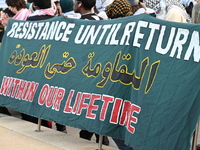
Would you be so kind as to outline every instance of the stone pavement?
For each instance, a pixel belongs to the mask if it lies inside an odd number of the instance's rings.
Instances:
[[[98,144],[94,141],[90,141],[82,139],[78,137],[78,133],[76,129],[68,126],[67,127],[68,134],[64,133],[48,128],[42,126],[41,128],[42,132],[35,132],[38,128],[37,124],[36,124],[26,121],[20,119],[12,116],[8,116],[3,114],[0,114],[0,150],[94,150],[98,149]],[[109,146],[102,145],[102,149],[105,150],[117,150],[117,147],[113,145]],[[77,134],[76,136],[74,135]]]
[[[38,129],[38,125],[30,122],[19,119],[20,115],[11,111],[13,116],[10,116],[3,114],[0,113],[0,150],[97,150],[99,145],[95,142],[95,138],[90,141],[85,140],[78,137],[79,133],[80,130],[78,129],[67,126],[67,134],[55,130],[55,126],[54,124],[53,129],[47,128],[42,126],[41,128],[42,132],[37,132],[36,130]],[[110,146],[107,146],[103,145],[102,148],[104,150],[116,150],[118,149],[109,136],[110,144]],[[200,144],[200,125],[199,123],[199,127],[197,144]]]

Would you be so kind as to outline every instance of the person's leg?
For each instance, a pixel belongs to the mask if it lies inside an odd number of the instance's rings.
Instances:
[[[113,138],[113,139],[117,146],[120,150],[132,150],[134,149],[124,144],[124,140],[119,139],[115,138]]]
[[[36,117],[31,116],[27,114],[21,113],[22,120],[25,120],[33,123],[38,124],[38,118]],[[51,128],[51,127],[48,122],[48,121],[42,119],[41,125],[46,127]]]
[[[103,139],[102,144],[109,146],[109,140],[107,136],[103,136]],[[96,138],[96,143],[99,143],[99,135],[97,134],[95,134]]]
[[[5,115],[10,115],[11,117],[11,115],[7,108],[5,107],[0,106],[0,113],[7,114]]]
[[[57,131],[59,131],[67,133],[66,128],[66,127],[67,126],[63,125],[57,123],[55,124],[56,126]]]
[[[86,140],[91,140],[91,139],[93,135],[93,133],[86,130],[82,130],[79,132],[80,138],[88,139]]]

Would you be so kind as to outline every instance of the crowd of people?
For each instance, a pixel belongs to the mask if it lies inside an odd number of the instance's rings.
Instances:
[[[37,20],[44,19],[48,19],[55,16],[63,15],[70,18],[81,19],[95,20],[99,20],[114,19],[134,15],[138,15],[144,13],[149,14],[160,19],[171,21],[186,23],[198,23],[199,4],[199,0],[96,0],[94,7],[90,10],[93,0],[90,3],[85,0],[79,0],[81,1],[73,0],[51,0],[47,1],[49,4],[44,5],[42,1],[32,0],[5,0],[6,4],[7,4],[8,8],[3,10],[1,9],[0,36],[2,39],[2,34],[6,27],[10,18],[21,20],[31,20],[36,18]],[[86,11],[82,11],[83,3],[87,3],[83,6],[86,8]]]
[[[199,17],[200,9],[200,0],[55,0],[26,0],[5,0],[8,8],[1,9],[1,13],[0,14],[1,18],[0,27],[0,42],[1,42],[5,29],[9,22],[9,19],[25,20],[32,21],[49,19],[58,16],[63,15],[66,17],[77,19],[94,20],[100,20],[115,19],[129,16],[142,14],[145,13],[163,20],[185,23],[200,23],[200,15]],[[80,137],[85,139],[90,140],[94,133],[84,130],[80,130]],[[123,150],[133,150],[124,144],[122,140],[117,139],[113,138],[119,148]],[[38,119],[22,113],[22,119],[28,120],[34,122]],[[64,125],[56,124],[57,130],[66,132],[66,128]],[[105,135],[103,138],[103,144],[109,145],[109,140]],[[5,107],[0,107],[0,112],[2,112],[10,115]],[[99,135],[95,134],[98,143]],[[47,127],[49,122],[44,122]]]

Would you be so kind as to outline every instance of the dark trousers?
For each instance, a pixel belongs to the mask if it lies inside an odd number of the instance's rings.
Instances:
[[[134,149],[124,144],[124,140],[113,138],[113,139],[117,146],[120,150],[132,150]]]
[[[56,129],[59,131],[65,131],[66,129],[66,127],[67,126],[56,123],[55,126],[56,124]]]
[[[31,116],[23,113],[21,113],[22,119],[28,121],[32,122],[37,124],[38,122],[38,118],[36,117]],[[42,119],[41,125],[47,127],[51,128],[50,127],[50,125],[49,127],[48,121]]]
[[[79,133],[80,137],[88,140],[91,140],[92,136],[93,136],[94,133],[96,137],[96,143],[99,143],[99,135],[92,132],[90,132],[86,130],[81,130]],[[103,140],[102,144],[109,146],[107,145],[109,145],[109,141],[107,137],[108,136],[103,136]]]
[[[11,117],[11,115],[7,108],[5,107],[0,106],[0,113],[7,114],[5,115],[10,115]]]

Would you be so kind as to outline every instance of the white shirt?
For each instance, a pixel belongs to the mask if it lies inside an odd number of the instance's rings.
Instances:
[[[99,12],[104,11],[105,11],[106,6],[110,5],[114,0],[96,0],[96,7]]]

